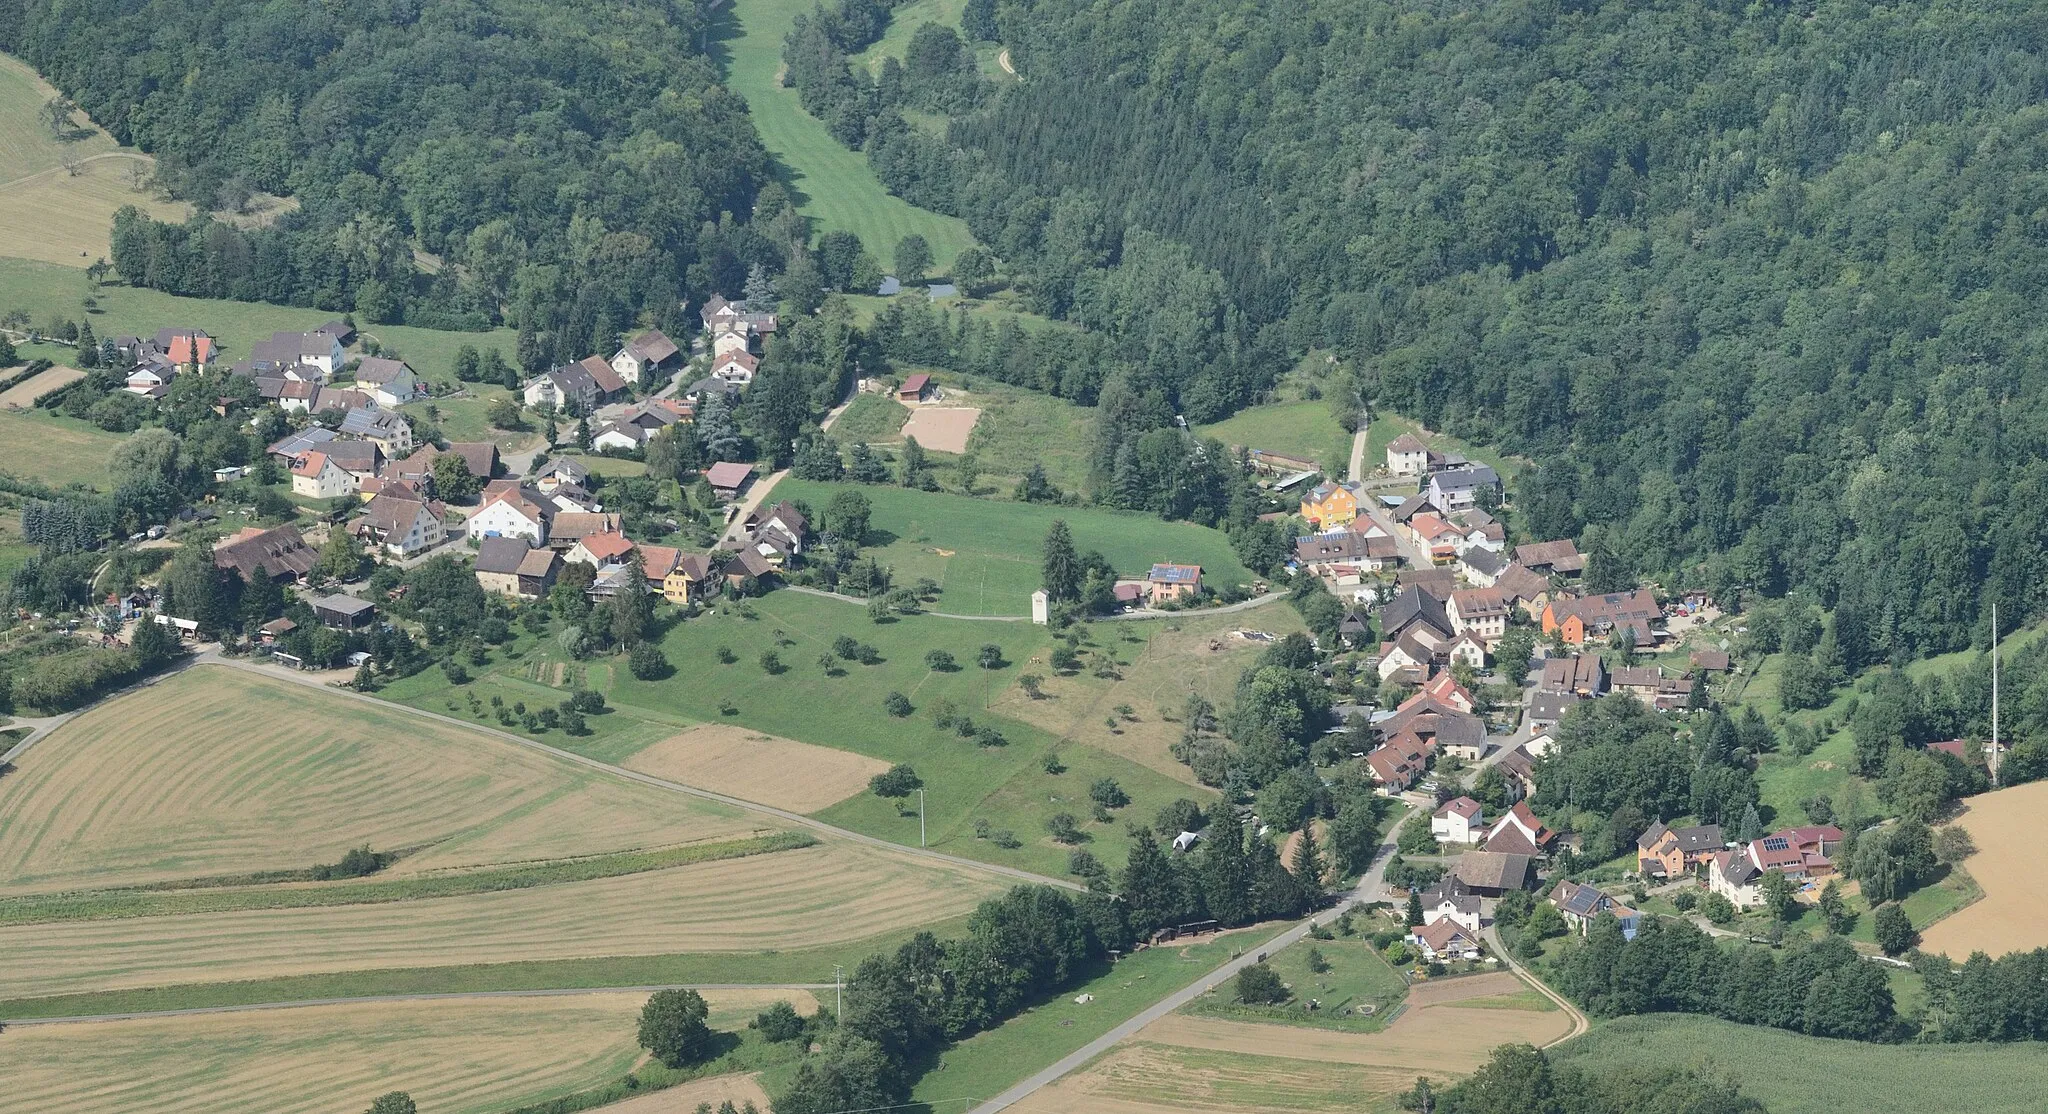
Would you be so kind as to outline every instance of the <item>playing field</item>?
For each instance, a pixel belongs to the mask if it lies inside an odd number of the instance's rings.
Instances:
[[[24,409],[33,405],[37,399],[72,383],[85,376],[85,371],[74,367],[56,366],[48,369],[0,394],[0,409]]]
[[[900,432],[904,439],[915,438],[921,446],[940,452],[957,453],[965,452],[981,412],[978,408],[957,406],[947,407],[920,406],[914,410]]]
[[[43,412],[16,413],[0,411],[0,472],[55,487],[80,484],[105,490],[111,487],[106,461],[113,448],[123,439],[121,435],[107,433],[87,423],[59,417]]]
[[[21,1027],[0,1036],[0,1063],[7,1064],[10,1112],[122,1111],[281,1114],[361,1110],[381,1093],[404,1089],[426,1112],[483,1114],[607,1082],[631,1069],[643,1057],[636,1041],[637,1018],[646,994],[602,993],[576,996],[367,1003],[293,1008],[258,1012]],[[789,999],[804,1013],[815,1011],[815,1000],[806,992],[707,991],[714,1029],[733,1030],[774,1000]],[[740,1076],[724,1088],[743,1095],[747,1077]],[[702,1085],[686,1085],[677,1096],[714,1091]]]
[[[1736,1079],[1746,1095],[1761,1100],[1772,1114],[1916,1114],[1923,1111],[1967,1111],[1971,1114],[2033,1114],[2041,1109],[2043,1092],[2048,1092],[2048,1046],[2037,1042],[1947,1045],[1866,1043],[1804,1036],[1778,1029],[1742,1025],[1698,1016],[1665,1014],[1615,1019],[1551,1051],[1560,1061],[1589,1071],[1634,1070],[1662,1064],[1707,1069]]]
[[[1273,451],[1321,462],[1326,474],[1337,475],[1347,468],[1352,437],[1334,418],[1328,400],[1276,403],[1248,408],[1219,423],[1197,427],[1196,432],[1203,437],[1214,437],[1227,445]]]
[[[125,885],[258,871],[305,869],[367,842],[379,850],[414,849],[388,872],[399,876],[439,868],[535,860],[677,844],[747,833],[765,825],[738,810],[603,774],[547,755],[390,708],[225,668],[201,666],[92,709],[29,752],[0,784],[0,893]]]
[[[811,11],[809,0],[739,0],[719,22],[713,55],[722,55],[730,87],[747,100],[754,125],[768,151],[785,171],[785,180],[799,200],[801,211],[816,223],[818,231],[846,230],[855,233],[885,270],[892,267],[896,242],[913,232],[924,237],[930,247],[935,271],[943,274],[959,250],[973,241],[964,221],[920,209],[886,191],[867,164],[865,156],[840,144],[821,122],[802,111],[796,90],[780,86],[782,44],[797,14]]]
[[[48,924],[0,928],[0,951],[11,958],[0,974],[0,999],[187,983],[220,982],[344,971],[688,952],[754,952],[852,941],[951,917],[1004,888],[1000,880],[977,870],[911,861],[892,851],[845,843],[581,882],[464,896],[379,904],[195,914],[175,917],[69,922],[56,932]]]
[[[1220,711],[1228,710],[1241,672],[1270,644],[1240,632],[1251,632],[1278,637],[1306,629],[1297,611],[1281,602],[1243,612],[1206,616],[1199,613],[1157,621],[1095,625],[1087,631],[1089,643],[1125,663],[1113,678],[1102,678],[1085,669],[1069,675],[1047,673],[1037,700],[1018,687],[1006,692],[997,705],[1006,714],[1193,784],[1195,775],[1170,752],[1185,728],[1182,717],[1189,694],[1200,694]],[[1129,717],[1113,711],[1125,704],[1134,710]],[[1105,722],[1114,714],[1119,723],[1114,730]]]
[[[870,544],[864,551],[894,569],[899,584],[926,577],[939,583],[943,591],[933,610],[966,615],[1029,615],[1031,593],[1041,587],[1044,536],[1055,518],[1067,521],[1078,551],[1099,550],[1120,574],[1142,577],[1154,562],[1202,565],[1205,584],[1221,585],[1251,581],[1222,532],[1184,522],[1167,522],[1152,516],[1085,507],[1052,507],[890,487],[822,484],[786,479],[775,490],[776,497],[801,499],[821,510],[842,487],[860,491],[872,504]]]
[[[1962,864],[1983,890],[1984,898],[1922,929],[1922,951],[1942,952],[1959,961],[1978,950],[1993,956],[2048,945],[2048,864],[2025,848],[2032,821],[2048,809],[2048,782],[2033,782],[1969,798],[1958,825],[1968,831],[1979,851]]]
[[[148,171],[153,161],[145,154],[121,146],[77,112],[69,135],[60,139],[38,118],[43,105],[58,93],[26,64],[11,56],[0,55],[0,253],[82,268],[109,253],[108,241],[113,213],[123,205],[135,205],[162,219],[177,221],[189,216],[190,206],[160,200],[152,191],[137,188],[130,178],[131,167]]]
[[[843,750],[797,742],[726,724],[710,724],[695,727],[633,755],[624,765],[666,779],[797,812],[814,812],[867,789],[870,777],[889,768],[889,763]]]

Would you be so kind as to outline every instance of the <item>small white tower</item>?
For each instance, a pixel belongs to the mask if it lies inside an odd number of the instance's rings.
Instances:
[[[1035,591],[1032,595],[1032,621],[1038,625],[1049,625],[1049,595],[1042,589]]]

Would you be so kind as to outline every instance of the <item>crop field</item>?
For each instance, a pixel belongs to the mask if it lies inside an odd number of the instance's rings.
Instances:
[[[889,763],[911,763],[928,786],[927,831],[931,846],[957,854],[1061,875],[1067,850],[1051,840],[1044,824],[1059,811],[1080,817],[1097,855],[1116,864],[1125,835],[1121,817],[1106,825],[1090,822],[1087,790],[1094,778],[1115,777],[1134,802],[1118,816],[1148,817],[1189,788],[1153,771],[1085,746],[1068,746],[1023,722],[989,714],[989,708],[1026,670],[1047,673],[1048,635],[1028,622],[988,622],[915,615],[877,625],[859,603],[784,590],[676,625],[662,642],[676,675],[660,681],[640,681],[617,669],[609,693],[618,717],[648,716],[688,724],[726,722],[763,734],[845,750]],[[915,801],[886,801],[863,791],[821,812],[822,819],[882,838],[914,844],[919,835]],[[985,747],[935,723],[932,714],[942,704],[1001,731],[1006,745]],[[876,648],[874,665],[838,660],[829,673],[818,661],[842,635]],[[1008,851],[972,833],[976,818],[1014,832],[1023,846]],[[901,720],[884,711],[882,698],[889,690],[904,693],[916,711]],[[975,662],[982,645],[997,645],[1003,652],[1003,667],[984,671]],[[933,648],[952,653],[956,669],[931,670],[924,657]],[[771,675],[758,660],[763,652],[776,651],[786,671]],[[1047,774],[1043,758],[1057,750],[1064,772]],[[731,653],[730,664],[719,659],[721,646]]]
[[[0,472],[57,488],[78,484],[105,490],[112,487],[107,470],[107,457],[123,436],[105,432],[90,424],[40,412],[16,413],[0,411]]]
[[[1275,451],[1320,462],[1326,474],[1339,475],[1348,464],[1352,435],[1337,422],[1327,401],[1281,402],[1248,408],[1221,422],[1196,428],[1199,436],[1216,438],[1227,445]],[[1383,465],[1385,458],[1383,449],[1379,460]]]
[[[20,768],[0,783],[0,894],[142,884],[180,879],[310,867],[367,842],[382,850],[416,849],[392,867],[394,874],[666,846],[750,832],[760,824],[735,809],[618,779],[529,750],[376,705],[223,668],[200,667],[90,710],[21,760]]]
[[[626,767],[689,785],[798,812],[815,812],[866,789],[870,778],[888,768],[890,764],[847,751],[774,737],[724,723],[697,726],[633,755]]]
[[[1297,1058],[1204,1050],[1138,1040],[1121,1044],[1086,1071],[1038,1092],[1012,1109],[1032,1114],[1061,1114],[1082,1109],[1094,1114],[1181,1114],[1192,1110],[1220,1114],[1375,1114],[1394,1111],[1393,1097],[1413,1086],[1416,1072],[1404,1067],[1320,1063],[1309,1069]]]
[[[360,1109],[387,1090],[407,1090],[425,1111],[486,1113],[602,1083],[631,1069],[643,1055],[636,1042],[637,1016],[646,996],[637,992],[575,996],[340,1004],[248,1013],[23,1027],[0,1036],[0,1060],[9,1063],[9,1110],[22,1112],[123,1111],[288,1114]],[[789,999],[804,1013],[815,1012],[816,1000],[804,992],[708,991],[712,1027],[730,1031],[774,1000]]]
[[[24,409],[32,406],[38,398],[67,386],[85,376],[85,371],[74,367],[56,366],[48,369],[0,394],[0,409]]]
[[[1821,1038],[1695,1016],[1664,1014],[1616,1019],[1552,1051],[1560,1061],[1592,1071],[1659,1064],[1710,1069],[1737,1079],[1746,1095],[1762,1101],[1772,1114],[1899,1114],[1937,1110],[1969,1111],[1973,1114],[2020,1114],[2039,1110],[2048,1084],[2048,1047],[2038,1043],[1936,1045],[1867,1043]]]
[[[39,119],[40,108],[57,93],[26,64],[11,56],[0,55],[0,245],[6,254],[81,268],[106,254],[113,212],[130,203],[163,219],[181,220],[191,212],[188,205],[160,200],[153,192],[137,189],[128,181],[131,167],[149,168],[153,161],[145,154],[119,146],[109,134],[74,113],[71,135],[56,137]]]
[[[1141,577],[1156,561],[1202,565],[1205,583],[1220,585],[1251,580],[1222,532],[1184,522],[1168,522],[1146,515],[1083,507],[1057,507],[989,500],[891,487],[842,485],[786,480],[776,487],[776,497],[800,499],[821,510],[842,486],[861,491],[873,505],[869,545],[863,550],[894,569],[897,583],[908,584],[919,578],[933,579],[943,590],[934,610],[963,615],[1029,615],[1031,593],[1042,585],[1041,555],[1045,533],[1055,518],[1067,521],[1078,551],[1099,550],[1120,574]]]
[[[1978,849],[1963,865],[1982,888],[1984,898],[1922,929],[1922,950],[1945,953],[1958,961],[1979,950],[1993,956],[2048,945],[2048,865],[2026,850],[2026,833],[2048,805],[2048,782],[2033,782],[1969,798],[1957,825],[1968,831]]]
[[[758,1073],[732,1073],[693,1081],[603,1107],[605,1114],[695,1114],[704,1103],[715,1108],[729,1102],[737,1109],[743,1109],[745,1103],[752,1102],[759,1111],[769,1111],[769,1097],[761,1085]]]
[[[1095,625],[1088,633],[1098,647],[1124,663],[1113,678],[1101,678],[1086,669],[1069,675],[1047,674],[1038,700],[1015,687],[1004,694],[996,706],[1005,714],[1193,784],[1193,773],[1170,752],[1183,730],[1182,716],[1188,694],[1200,694],[1221,712],[1231,704],[1239,675],[1269,643],[1239,636],[1238,631],[1253,631],[1279,637],[1306,629],[1297,611],[1281,602],[1244,612],[1207,616],[1198,613],[1156,621]],[[1112,730],[1105,721],[1123,704],[1133,708],[1132,716],[1116,715],[1119,725]]]
[[[959,914],[1003,888],[997,879],[972,869],[910,862],[893,852],[863,846],[833,845],[554,886],[388,904],[269,910],[68,923],[60,933],[43,924],[0,928],[0,944],[14,960],[0,974],[0,999],[375,969],[696,952],[753,952],[857,940]]]
[[[225,360],[245,359],[252,345],[276,331],[307,330],[335,319],[336,313],[315,309],[178,296],[145,289],[112,284],[93,290],[83,270],[84,260],[70,267],[0,256],[0,312],[21,308],[39,324],[57,315],[80,321],[88,318],[82,300],[91,295],[99,303],[89,318],[97,335],[107,337],[123,334],[150,335],[165,325],[202,329],[219,339]],[[516,333],[504,328],[482,333],[445,331],[397,325],[365,325],[362,331],[397,352],[426,379],[452,381],[455,352],[463,345],[499,348],[509,361],[516,351]]]
[[[944,273],[958,252],[973,241],[964,221],[924,210],[886,192],[863,155],[840,144],[822,122],[802,111],[796,90],[780,86],[782,44],[797,14],[812,9],[808,0],[739,0],[717,26],[713,54],[723,58],[729,86],[748,102],[752,121],[769,153],[784,169],[784,180],[818,231],[846,230],[856,234],[885,270],[892,266],[894,245],[912,232],[924,237],[930,246],[935,273]]]

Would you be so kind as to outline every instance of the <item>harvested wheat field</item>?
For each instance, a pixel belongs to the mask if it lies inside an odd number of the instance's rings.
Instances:
[[[1033,662],[1035,670],[1047,674],[1038,700],[1013,686],[996,701],[996,710],[1049,731],[1140,764],[1192,786],[1198,784],[1189,767],[1172,756],[1171,748],[1185,729],[1180,719],[1189,693],[1200,694],[1222,712],[1232,703],[1238,677],[1270,643],[1238,634],[1243,629],[1276,638],[1307,629],[1292,608],[1268,607],[1245,614],[1176,617],[1156,622],[1099,624],[1092,633],[1101,648],[1128,662],[1117,679],[1098,678],[1086,671],[1063,677]],[[1130,704],[1136,719],[1123,719],[1114,733],[1105,724],[1113,709]],[[1142,640],[1142,644],[1122,640],[1127,635]]]
[[[107,887],[195,877],[311,867],[367,842],[378,850],[420,849],[391,868],[397,876],[435,868],[535,860],[685,843],[747,833],[760,825],[740,810],[636,783],[387,706],[223,668],[199,666],[93,709],[41,742],[0,785],[0,893]]]
[[[1174,1114],[1185,1111],[1209,1111],[1224,1114],[1344,1114],[1376,1108],[1373,1099],[1387,1099],[1412,1087],[1417,1073],[1409,1069],[1321,1063],[1306,1071],[1300,1059],[1213,1052],[1135,1040],[1120,1045],[1086,1071],[1038,1092],[1013,1108],[1023,1114]]]
[[[981,414],[980,408],[920,406],[914,409],[901,431],[903,438],[914,438],[926,449],[950,453],[961,453],[965,452],[973,430]]]
[[[86,376],[82,369],[65,366],[53,366],[4,392],[0,392],[0,408],[13,409],[25,409],[31,407],[38,398],[69,385]]]
[[[1921,930],[1923,952],[1941,952],[1959,960],[1978,950],[1993,956],[2048,945],[2048,863],[2030,848],[2031,822],[2048,810],[2048,781],[2037,781],[1969,798],[1957,825],[1967,830],[1978,850],[1963,865],[1985,893],[1982,899]]]
[[[57,931],[43,924],[0,928],[0,1000],[88,991],[375,969],[611,956],[764,951],[853,941],[958,916],[1005,887],[981,870],[915,861],[894,852],[862,845],[835,844],[588,881],[464,896],[374,904],[72,922]]]
[[[709,1103],[713,1108],[730,1101],[735,1108],[743,1109],[745,1103],[752,1102],[761,1114],[770,1114],[769,1100],[759,1081],[758,1073],[735,1074],[700,1079],[602,1107],[604,1114],[695,1114],[702,1104]]]
[[[628,768],[699,788],[802,813],[816,812],[866,789],[870,778],[890,767],[888,763],[854,753],[759,733],[735,725],[716,724],[694,727],[635,754],[624,763]]]
[[[16,1114],[95,1112],[306,1114],[360,1111],[381,1093],[402,1089],[433,1114],[484,1114],[603,1083],[629,1071],[641,1058],[635,1031],[643,994],[606,993],[574,996],[363,1003],[224,1014],[10,1028],[0,1039],[0,1062],[8,1080],[7,1108]],[[717,991],[709,993],[714,1010],[732,1008]]]

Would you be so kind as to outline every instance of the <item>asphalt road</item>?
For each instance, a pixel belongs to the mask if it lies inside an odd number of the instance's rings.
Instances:
[[[224,1006],[13,1020],[0,1019],[0,1028],[265,1011],[305,1007],[387,1002],[410,1002],[470,999],[567,997],[617,993],[650,993],[666,989],[689,989],[701,991],[736,990],[771,990],[814,991],[834,988],[832,983],[751,984],[743,983],[706,983],[563,989],[509,990],[342,997]]]
[[[1396,824],[1376,853],[1373,862],[1351,892],[1338,900],[1332,907],[1285,930],[1260,945],[1246,948],[1243,953],[1215,970],[1151,1006],[1062,1059],[971,1110],[968,1114],[996,1114],[1094,1059],[1124,1039],[1187,1004],[1247,966],[1307,936],[1312,926],[1333,921],[1355,901],[1371,901],[1382,887],[1386,864],[1396,850],[1400,824]],[[1421,812],[1411,812],[1402,824]]]

